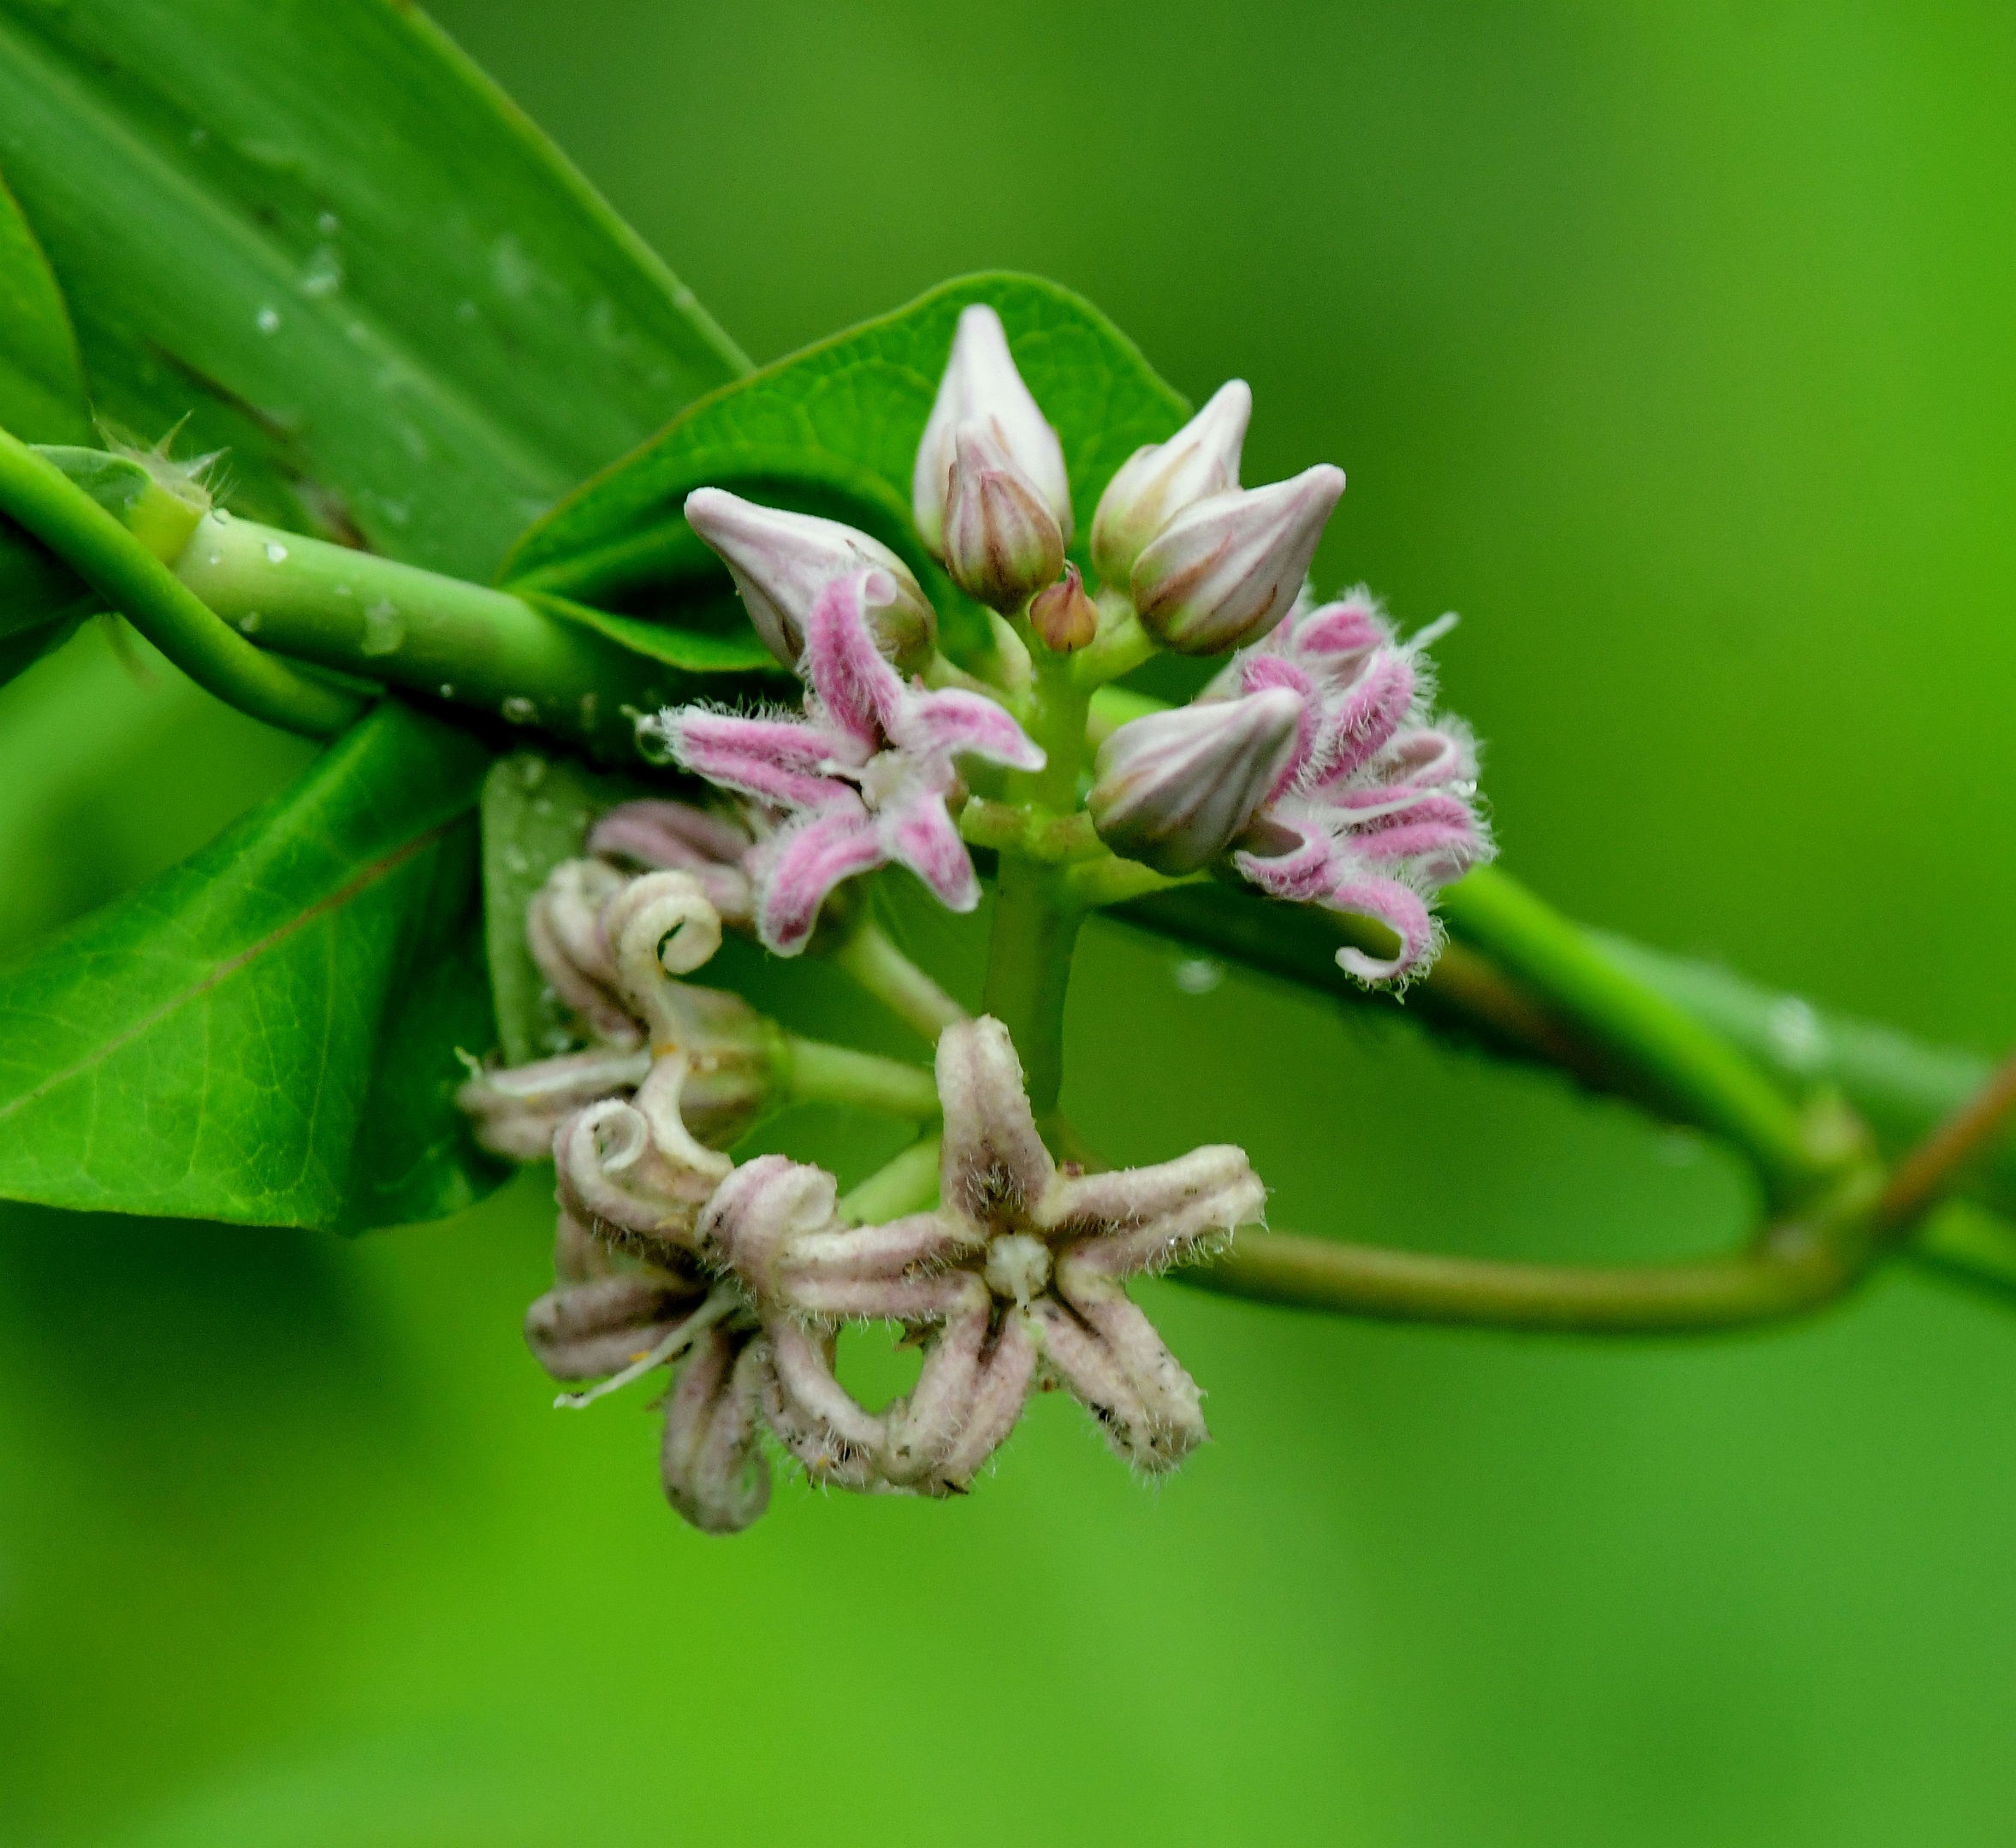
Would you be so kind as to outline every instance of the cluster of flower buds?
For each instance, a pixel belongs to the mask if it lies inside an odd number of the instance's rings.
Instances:
[[[1112,849],[1173,874],[1195,871],[1228,852],[1236,872],[1272,897],[1378,919],[1399,939],[1396,954],[1379,959],[1352,945],[1337,952],[1341,966],[1366,982],[1403,981],[1420,970],[1436,950],[1437,928],[1430,907],[1435,891],[1494,850],[1477,802],[1477,747],[1461,720],[1433,715],[1433,677],[1425,650],[1443,625],[1402,643],[1361,589],[1335,604],[1298,609],[1260,643],[1241,652],[1195,703],[1122,726],[1101,746],[1088,803],[1096,828]]]
[[[1331,465],[1318,465],[1288,480],[1249,490],[1239,486],[1240,458],[1251,408],[1250,389],[1240,380],[1225,384],[1193,419],[1166,442],[1140,448],[1116,474],[1100,500],[1091,534],[1094,566],[1109,589],[1124,590],[1141,624],[1159,645],[1180,654],[1209,654],[1256,642],[1284,619],[1298,598],[1327,520],[1344,490],[1345,475]]]

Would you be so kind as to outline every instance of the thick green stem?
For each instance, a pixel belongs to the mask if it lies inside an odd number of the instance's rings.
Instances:
[[[206,517],[175,564],[175,577],[205,605],[267,649],[475,709],[508,724],[541,730],[590,747],[606,759],[636,759],[634,719],[691,692],[678,672],[620,647],[589,629],[555,619],[510,594],[219,513]]]
[[[1749,1156],[1776,1204],[1800,1199],[1828,1172],[1829,1163],[1810,1146],[1800,1115],[1742,1054],[1613,961],[1579,928],[1509,877],[1489,867],[1478,868],[1444,891],[1442,903],[1454,928],[1539,993],[1555,1010],[1655,1078],[1706,1128],[1727,1137]]]
[[[1051,870],[1019,855],[1003,854],[1000,862],[982,1008],[1008,1028],[1022,1059],[1031,1105],[1040,1125],[1050,1131],[1061,1087],[1063,1071],[1063,1017],[1074,947],[1084,913],[1056,902]]]
[[[916,1031],[933,1046],[945,1028],[967,1017],[964,1010],[935,982],[898,950],[881,927],[869,919],[858,925],[829,953],[829,959]]]
[[[348,726],[364,709],[357,696],[311,678],[250,644],[222,622],[114,516],[60,471],[5,431],[0,429],[0,509],[59,557],[197,684],[236,708],[278,727],[312,737],[329,736]]]
[[[924,1122],[939,1115],[939,1102],[933,1075],[922,1068],[851,1048],[786,1035],[787,1090],[792,1102],[844,1104]]]
[[[940,1138],[935,1134],[924,1137],[910,1146],[841,1199],[837,1207],[841,1217],[851,1223],[878,1223],[911,1212],[927,1209],[936,1202],[940,1189]]]

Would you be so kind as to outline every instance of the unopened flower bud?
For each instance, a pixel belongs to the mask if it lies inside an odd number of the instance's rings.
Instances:
[[[1047,647],[1057,653],[1070,653],[1088,646],[1097,636],[1099,609],[1084,591],[1081,574],[1075,565],[1066,565],[1064,578],[1039,593],[1029,607],[1030,623]]]
[[[1200,500],[1237,488],[1241,450],[1251,413],[1251,391],[1244,381],[1234,380],[1221,387],[1197,415],[1166,442],[1140,447],[1113,477],[1099,504],[1090,536],[1093,565],[1105,585],[1125,589],[1140,554],[1177,513]]]
[[[703,487],[687,496],[685,514],[694,530],[726,564],[756,632],[780,661],[795,670],[804,649],[806,616],[820,593],[835,580],[877,566],[893,578],[897,593],[889,603],[872,613],[871,623],[881,650],[907,671],[919,671],[936,649],[936,617],[913,574],[892,551],[863,532],[835,521],[763,506],[719,489]]]
[[[918,530],[933,554],[948,560],[949,480],[954,466],[958,431],[971,422],[981,424],[1049,509],[1067,546],[1073,529],[1069,481],[1060,442],[1017,370],[999,317],[992,308],[975,303],[961,312],[950,358],[917,452],[913,482],[913,510]]]
[[[956,583],[981,601],[1005,613],[1021,610],[1036,590],[1054,582],[1063,566],[1065,541],[1058,522],[1033,481],[1017,465],[985,424],[976,421],[962,425],[955,435],[955,458],[949,478],[943,539],[945,560]]]
[[[1088,807],[1100,837],[1116,851],[1176,877],[1206,866],[1247,826],[1295,755],[1303,702],[1289,688],[1271,688],[1236,699],[1196,704],[1136,720],[1115,730],[1099,750]]]
[[[1131,576],[1132,602],[1143,625],[1160,644],[1181,654],[1207,654],[1258,641],[1285,617],[1295,604],[1327,519],[1345,487],[1345,475],[1331,465],[1319,465],[1289,480],[1253,490],[1235,489],[1195,502],[1176,515],[1138,557]]]

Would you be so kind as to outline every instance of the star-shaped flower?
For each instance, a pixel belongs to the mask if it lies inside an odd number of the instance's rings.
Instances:
[[[940,1041],[936,1073],[945,1116],[940,1206],[881,1225],[849,1229],[836,1217],[831,1176],[773,1156],[746,1165],[721,1187],[697,1228],[703,1253],[732,1271],[758,1306],[774,1353],[773,1424],[808,1465],[851,1486],[962,1485],[1011,1428],[1038,1365],[1099,1419],[1114,1451],[1145,1471],[1168,1471],[1207,1437],[1196,1386],[1125,1291],[1128,1276],[1161,1270],[1260,1217],[1266,1192],[1240,1149],[1214,1145],[1156,1166],[1090,1175],[1058,1167],[1037,1134],[1012,1040],[1000,1022],[986,1018],[948,1028]],[[831,1376],[832,1326],[847,1318],[883,1318],[935,1329],[917,1389],[884,1415],[868,1414]]]
[[[946,800],[958,781],[954,759],[966,754],[1025,771],[1041,767],[1045,756],[1005,709],[982,696],[955,689],[933,692],[901,678],[876,647],[869,618],[897,600],[898,586],[888,572],[875,567],[836,580],[822,589],[808,613],[799,674],[808,684],[803,718],[743,717],[690,707],[664,713],[658,726],[680,764],[707,779],[785,812],[789,820],[751,856],[758,935],[776,953],[795,956],[808,941],[824,898],[839,881],[894,861],[915,872],[950,909],[968,912],[979,902],[978,880]]]

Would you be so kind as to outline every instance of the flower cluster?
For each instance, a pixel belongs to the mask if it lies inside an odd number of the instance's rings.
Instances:
[[[487,1146],[524,1161],[551,1152],[556,1174],[555,1286],[526,1315],[527,1342],[556,1379],[604,1383],[564,1402],[583,1404],[657,1367],[679,1366],[667,1403],[661,1462],[667,1499],[703,1531],[738,1531],[768,1506],[766,1428],[815,1483],[863,1490],[940,1496],[960,1493],[1012,1430],[1032,1389],[1061,1384],[1093,1413],[1117,1452],[1145,1471],[1171,1469],[1207,1436],[1197,1389],[1125,1293],[1124,1278],[1200,1253],[1260,1214],[1265,1193],[1238,1149],[1205,1148],[1157,1167],[1091,1175],[1057,1167],[1038,1136],[1011,1040],[991,1018],[956,1025],[940,1036],[935,1071],[944,1117],[939,1208],[877,1226],[847,1223],[831,1174],[773,1155],[737,1167],[722,1150],[750,1126],[771,1093],[768,1027],[736,997],[685,982],[719,948],[722,921],[701,881],[731,891],[732,833],[684,804],[647,802],[611,809],[590,836],[605,856],[561,862],[528,907],[527,943],[592,1044],[587,1050],[474,1076],[461,1094]],[[839,1327],[858,1319],[898,1322],[925,1348],[918,1384],[894,1404],[873,1412],[850,1395],[833,1370]],[[613,860],[703,857],[703,864],[626,875]]]
[[[1434,892],[1492,850],[1476,801],[1477,748],[1462,724],[1436,715],[1428,631],[1402,641],[1362,590],[1319,605],[1307,574],[1345,477],[1327,464],[1257,489],[1239,482],[1251,394],[1233,381],[1169,440],[1139,449],[1104,487],[1082,553],[1064,447],[1021,375],[998,317],[967,307],[914,460],[915,550],[989,613],[992,653],[957,665],[940,654],[938,615],[904,558],[866,532],[705,487],[685,502],[690,526],[724,560],[761,638],[803,684],[796,710],[671,709],[643,722],[680,766],[732,805],[724,813],[663,798],[622,804],[595,824],[585,856],[555,867],[527,912],[527,942],[582,1046],[533,1065],[478,1074],[462,1093],[487,1146],[524,1160],[552,1152],[559,1207],[554,1286],[526,1318],[531,1348],[578,1403],[670,1365],[662,1461],[666,1494],[687,1520],[712,1532],[744,1528],[768,1505],[765,1434],[815,1482],[874,1493],[958,1495],[1012,1430],[1032,1389],[1061,1387],[1091,1412],[1114,1450],[1143,1472],[1170,1470],[1207,1436],[1197,1387],[1126,1292],[1129,1277],[1202,1254],[1260,1217],[1266,1194],[1239,1148],[1214,1145],[1145,1169],[1091,1172],[1057,1162],[1039,1130],[1014,1037],[999,1019],[959,1019],[938,1034],[934,1078],[943,1122],[935,1206],[860,1223],[825,1170],[773,1153],[737,1165],[727,1151],[777,1095],[793,1043],[738,998],[683,981],[713,956],[726,921],[783,956],[864,941],[817,931],[837,887],[883,867],[902,866],[952,911],[972,911],[981,891],[962,826],[1004,856],[1023,855],[1015,902],[1063,914],[1102,893],[1213,874],[1385,925],[1399,943],[1388,957],[1347,946],[1338,961],[1367,982],[1405,981],[1435,954]],[[855,1320],[895,1323],[923,1353],[915,1388],[879,1409],[862,1405],[835,1371],[839,1330]],[[1189,704],[1102,726],[1096,691],[1158,649],[1226,659]],[[1024,923],[992,954],[1041,956],[1071,935]],[[1000,990],[1032,1010],[1064,987],[1016,970]],[[923,1161],[906,1158],[904,1203],[925,1199]],[[1054,1111],[1058,1064],[1052,1056],[1039,1103]]]
[[[964,310],[914,465],[913,512],[919,541],[962,589],[1006,619],[1010,648],[1063,659],[1101,642],[1126,660],[1127,639],[1193,655],[1238,652],[1197,702],[1120,726],[1100,749],[1088,800],[1091,820],[1108,850],[1177,879],[1222,869],[1276,898],[1377,919],[1399,939],[1390,957],[1342,948],[1339,963],[1367,982],[1404,981],[1427,966],[1438,945],[1433,893],[1492,850],[1475,798],[1476,748],[1460,722],[1435,717],[1426,632],[1402,643],[1363,592],[1313,607],[1306,573],[1345,478],[1329,464],[1257,489],[1239,484],[1252,394],[1242,382],[1230,382],[1173,437],[1136,451],[1105,488],[1090,526],[1088,557],[1102,586],[1095,601],[1066,555],[1076,526],[1062,445],[1017,371],[999,318],[977,304]],[[950,909],[972,909],[980,890],[957,822],[974,770],[1040,770],[1046,758],[1011,713],[1012,690],[975,682],[937,654],[937,619],[916,578],[890,548],[842,524],[761,506],[711,487],[688,497],[687,519],[728,566],[758,632],[806,685],[802,714],[753,715],[685,707],[649,721],[684,767],[744,799],[760,846],[748,861],[756,933],[777,953],[801,951],[836,885],[890,862],[908,867]]]

